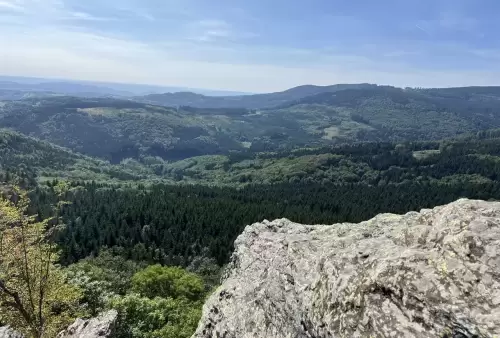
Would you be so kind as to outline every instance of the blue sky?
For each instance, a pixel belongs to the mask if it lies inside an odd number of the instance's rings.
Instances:
[[[400,86],[428,86],[500,85],[500,19],[500,1],[494,0],[251,0],[0,0],[0,74],[6,75],[69,78],[95,81],[124,82],[257,92],[280,90],[302,84],[326,84],[367,82]]]

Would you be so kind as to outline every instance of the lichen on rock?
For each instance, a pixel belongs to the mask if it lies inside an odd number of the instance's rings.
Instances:
[[[294,337],[492,337],[500,332],[500,203],[462,199],[450,204],[403,215],[381,214],[368,221],[357,224],[342,223],[329,226],[297,224],[285,219],[266,221],[248,226],[235,242],[235,250],[223,284],[205,304],[201,321],[194,338]]]

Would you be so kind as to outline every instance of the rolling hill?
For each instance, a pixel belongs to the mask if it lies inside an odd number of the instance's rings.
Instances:
[[[207,96],[190,92],[183,92],[159,94],[153,94],[140,97],[135,97],[134,100],[147,103],[172,107],[182,106],[186,106],[202,108],[245,108],[250,109],[269,108],[277,106],[312,95],[327,92],[334,92],[347,89],[373,88],[378,86],[370,84],[336,84],[338,85],[324,86],[304,85],[286,90],[282,92],[249,95],[231,96]]]
[[[108,162],[73,152],[68,149],[14,132],[0,128],[0,182],[7,172],[11,173],[28,181],[36,178],[42,181],[57,178],[73,180],[93,180],[111,182],[133,181],[152,177],[146,169],[139,166],[112,165]]]
[[[183,106],[176,109],[127,100],[104,98],[49,97],[0,102],[0,127],[4,127],[63,146],[80,153],[101,158],[116,164],[125,159],[132,158],[151,163],[157,157],[163,160],[180,160],[195,156],[225,154],[236,152],[286,151],[297,148],[325,146],[347,142],[370,141],[394,141],[437,140],[490,128],[500,128],[500,90],[496,87],[482,87],[439,89],[402,89],[385,86],[370,86],[361,88],[324,92],[285,102],[277,107],[266,109],[226,108],[198,108]],[[293,89],[290,97],[295,96],[294,91],[312,93],[318,88],[305,87],[300,89]]]

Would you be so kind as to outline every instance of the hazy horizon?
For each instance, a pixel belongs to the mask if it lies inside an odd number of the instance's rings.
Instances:
[[[471,87],[476,87],[475,85],[453,86],[434,87],[414,86],[395,86],[390,84],[370,83],[365,82],[351,83],[334,83],[326,85],[319,85],[306,83],[293,87],[283,88],[275,91],[243,92],[220,89],[199,88],[187,87],[178,87],[170,85],[157,85],[146,83],[115,82],[103,81],[96,81],[67,78],[46,77],[14,76],[0,74],[0,83],[3,81],[10,81],[20,83],[29,83],[33,84],[48,83],[69,83],[86,85],[125,91],[128,91],[137,95],[168,93],[191,92],[208,96],[236,96],[264,94],[287,91],[287,90],[305,86],[314,86],[325,87],[337,85],[362,84],[364,83],[381,86],[389,86],[402,89],[409,88],[425,88],[429,89],[436,88],[448,88]],[[489,85],[483,87],[499,87],[500,85]],[[18,80],[23,79],[22,82]]]

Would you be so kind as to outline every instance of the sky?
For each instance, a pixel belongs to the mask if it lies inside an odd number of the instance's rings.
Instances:
[[[366,82],[404,87],[441,87],[475,85],[500,85],[500,19],[500,1],[492,0],[214,0],[0,0],[0,75],[44,77],[127,83],[133,83],[253,92],[277,91],[303,84],[323,85]]]

